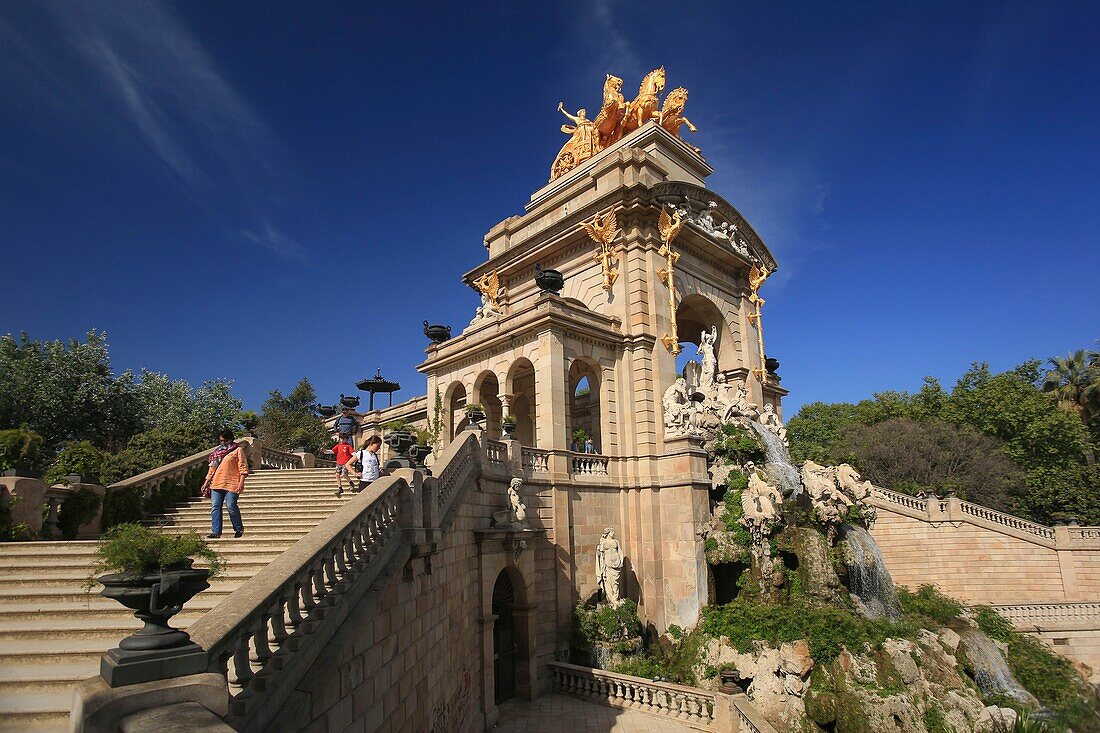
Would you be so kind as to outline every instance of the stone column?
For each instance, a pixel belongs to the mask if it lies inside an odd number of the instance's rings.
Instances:
[[[1070,543],[1070,537],[1069,526],[1057,523],[1054,527],[1056,548],[1064,596],[1067,601],[1082,600],[1078,588],[1074,558]]]
[[[563,344],[560,334],[545,331],[540,337],[539,352],[534,362],[535,373],[536,443],[538,448],[554,451],[564,451],[568,448],[567,425],[566,376]],[[563,480],[568,480],[569,470],[566,457],[552,452],[549,459],[551,476]],[[541,297],[558,297],[544,293]]]

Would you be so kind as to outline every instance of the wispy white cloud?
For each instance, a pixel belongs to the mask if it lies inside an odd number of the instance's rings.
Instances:
[[[309,250],[276,228],[266,221],[260,221],[260,231],[243,229],[240,233],[242,237],[259,245],[287,259],[303,263],[308,262]]]
[[[279,148],[269,127],[219,69],[212,56],[167,2],[132,2],[44,0],[37,5],[0,11],[0,61],[7,70],[8,84],[17,83],[22,96],[63,115],[69,125],[89,126],[106,131],[109,141],[123,149],[139,144],[173,178],[186,194],[218,218],[248,222],[247,226],[228,224],[228,230],[287,258],[303,262],[306,249],[268,223],[276,216],[270,207],[276,182],[272,160]]]

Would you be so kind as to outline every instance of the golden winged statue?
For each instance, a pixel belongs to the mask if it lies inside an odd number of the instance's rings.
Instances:
[[[680,213],[677,211],[674,216],[669,216],[668,211],[662,208],[658,224],[658,228],[663,242],[669,244],[679,233],[683,225]]]
[[[598,212],[594,217],[591,223],[585,221],[581,223],[590,238],[597,242],[599,246],[593,256],[594,261],[602,265],[604,280],[603,286],[604,290],[610,292],[619,274],[615,264],[615,252],[617,248],[612,242],[622,233],[617,226],[616,208],[613,206],[602,218]]]
[[[493,269],[492,271],[484,274],[473,282],[474,286],[491,305],[495,307],[500,307],[500,299],[503,294],[503,289],[500,284],[500,280],[497,270]]]

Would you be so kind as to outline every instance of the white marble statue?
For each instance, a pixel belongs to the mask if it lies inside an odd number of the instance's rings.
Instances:
[[[773,433],[778,436],[783,443],[787,444],[787,432],[773,405],[769,403],[764,406],[763,411],[760,415],[759,422],[766,428]]]
[[[760,416],[760,412],[758,406],[754,403],[748,401],[748,393],[743,383],[737,385],[733,397],[728,399],[728,405],[722,420],[727,423],[737,417],[746,417],[752,420],[757,420]]]
[[[520,530],[529,528],[526,515],[527,509],[521,498],[519,490],[522,486],[522,478],[512,478],[507,491],[508,503],[508,508],[493,513],[491,526],[500,528]]]
[[[692,404],[685,379],[679,376],[665,392],[662,399],[662,404],[666,434],[671,436],[687,434],[691,433],[690,421],[693,411]]]
[[[748,486],[741,494],[741,504],[743,515],[739,523],[749,531],[752,541],[750,551],[759,564],[762,577],[766,580],[770,578],[772,569],[770,543],[768,537],[780,520],[780,509],[782,502],[782,494],[770,481],[765,473],[755,467],[751,461],[744,465],[748,476]]]
[[[700,342],[697,353],[702,356],[699,389],[708,397],[713,397],[715,390],[715,381],[717,374],[717,361],[715,351],[715,347],[718,334],[716,326],[712,326],[709,331],[705,330],[700,333]]]
[[[624,558],[621,546],[616,538],[612,527],[607,527],[602,534],[595,551],[597,582],[606,600],[613,605],[618,605],[621,598],[621,576]]]
[[[492,301],[487,293],[481,293],[481,305],[476,309],[474,318],[471,321],[471,326],[481,321],[493,318],[500,318],[503,314],[503,309]]]
[[[870,481],[864,481],[858,471],[852,465],[844,463],[835,467],[837,483],[842,492],[847,496],[858,509],[861,517],[869,529],[873,526],[877,518],[877,510],[868,502],[873,492],[873,486]]]
[[[801,478],[817,518],[826,528],[827,539],[831,543],[839,525],[849,520],[852,507],[856,508],[859,517],[870,529],[877,516],[876,510],[868,502],[872,489],[870,482],[865,482],[854,468],[848,464],[837,466],[823,466],[807,459],[801,466]]]

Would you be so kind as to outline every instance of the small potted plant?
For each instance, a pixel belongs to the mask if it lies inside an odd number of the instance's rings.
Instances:
[[[514,439],[515,434],[518,424],[516,418],[511,414],[507,414],[503,416],[501,426],[504,439]]]
[[[470,428],[481,429],[481,425],[486,416],[484,408],[480,403],[471,403],[466,405],[465,409]]]
[[[17,428],[6,430],[0,430],[0,475],[9,476],[35,478],[41,477],[41,473],[38,469],[42,452],[43,438],[36,433],[25,428]]]
[[[143,628],[120,642],[119,649],[129,651],[144,651],[175,648],[189,643],[189,634],[168,625],[168,620],[182,609],[185,603],[210,585],[207,581],[224,573],[225,561],[194,530],[184,535],[172,535],[137,524],[120,524],[109,530],[99,542],[97,549],[98,559],[84,585],[86,591],[90,591],[96,582],[103,585],[102,596],[114,599],[135,612],[135,616],[145,623]],[[210,568],[193,568],[192,564],[195,559],[204,560]]]

